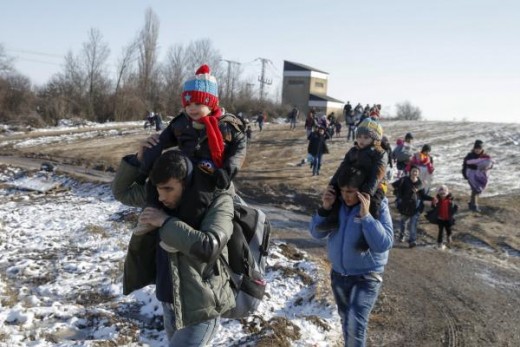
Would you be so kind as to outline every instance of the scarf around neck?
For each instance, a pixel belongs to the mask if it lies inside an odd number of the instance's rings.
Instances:
[[[211,157],[213,162],[217,168],[223,168],[224,144],[222,135],[218,125],[220,116],[222,115],[221,109],[217,107],[212,113],[197,120],[198,123],[204,124],[206,131]]]

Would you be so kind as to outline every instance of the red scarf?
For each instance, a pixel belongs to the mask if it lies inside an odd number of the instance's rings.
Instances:
[[[220,116],[223,114],[218,106],[210,115],[200,118],[198,122],[205,125],[209,148],[211,154],[212,160],[217,168],[223,168],[224,144],[222,135],[218,125]]]

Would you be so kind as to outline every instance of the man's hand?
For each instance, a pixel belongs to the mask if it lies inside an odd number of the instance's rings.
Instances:
[[[137,159],[141,162],[142,162],[143,154],[145,148],[151,148],[155,146],[159,143],[159,134],[154,134],[139,142],[139,145],[137,155]]]
[[[369,215],[370,199],[370,195],[366,193],[358,192],[356,193],[360,202],[360,213],[359,213],[361,218],[365,217],[368,213]]]
[[[157,227],[161,227],[169,216],[161,209],[159,209],[151,207],[146,207],[140,215],[139,218],[139,223],[153,225],[151,226]]]
[[[326,189],[322,195],[322,208],[326,210],[331,210],[332,206],[336,199],[336,193],[334,188],[331,184]]]

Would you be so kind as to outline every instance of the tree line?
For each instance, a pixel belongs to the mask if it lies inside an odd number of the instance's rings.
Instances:
[[[252,82],[243,77],[243,71],[239,64],[233,64],[223,67],[223,58],[209,39],[199,39],[185,45],[177,44],[168,49],[163,61],[158,60],[158,41],[160,24],[157,16],[150,7],[145,13],[144,25],[130,42],[119,53],[115,74],[109,72],[108,62],[111,52],[109,45],[104,41],[102,33],[94,28],[89,30],[87,38],[79,52],[69,51],[65,56],[62,70],[54,75],[44,85],[33,87],[29,78],[18,72],[14,67],[14,59],[7,54],[4,48],[0,43],[0,123],[18,123],[36,126],[48,124],[56,124],[59,119],[75,117],[98,122],[140,120],[148,111],[159,112],[165,115],[176,115],[181,108],[181,95],[184,81],[194,74],[197,67],[204,63],[208,64],[219,82],[220,102],[229,112],[243,112],[252,114],[265,110],[279,114],[285,114],[289,109],[271,100],[260,100],[256,95]]]

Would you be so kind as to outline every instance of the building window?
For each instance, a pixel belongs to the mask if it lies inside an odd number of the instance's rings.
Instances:
[[[288,83],[290,85],[303,85],[304,83],[304,81],[302,80],[289,80]]]
[[[315,82],[315,87],[320,88],[324,88],[324,83],[320,82]]]

